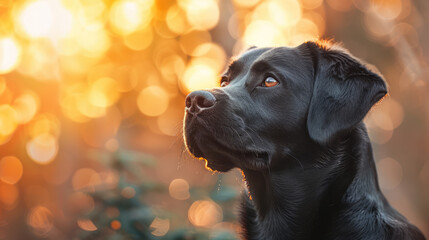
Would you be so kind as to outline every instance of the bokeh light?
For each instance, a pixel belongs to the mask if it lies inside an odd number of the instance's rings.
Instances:
[[[110,78],[102,78],[98,79],[91,85],[88,96],[89,99],[89,103],[97,107],[101,107],[104,108],[112,105],[117,100],[119,96],[118,89],[118,85],[114,79]]]
[[[183,75],[182,81],[181,81],[184,91],[188,93],[189,92],[202,89],[206,89],[216,87],[218,86],[218,72],[213,67],[210,62],[208,62],[203,60],[199,61],[198,59],[189,64],[186,69]]]
[[[94,170],[90,168],[81,168],[74,173],[72,180],[72,184],[74,189],[77,190],[93,190],[95,186],[100,184],[101,180],[99,174]]]
[[[244,7],[249,8],[254,6],[259,2],[261,1],[259,0],[234,0],[233,3],[240,7]]]
[[[96,231],[98,229],[93,222],[89,219],[79,219],[78,221],[77,219],[77,224],[82,230],[89,231]]]
[[[58,152],[58,143],[56,138],[52,135],[48,133],[45,133],[35,137],[28,142],[26,147],[28,156],[37,163],[42,164],[47,164],[54,160]]]
[[[156,217],[152,222],[150,226],[151,229],[153,229],[152,231],[152,235],[159,237],[166,235],[170,227],[170,223],[169,219],[164,219]]]
[[[287,40],[285,38],[282,31],[278,28],[267,21],[262,20],[258,20],[252,22],[246,29],[244,36],[244,41],[246,46],[259,46],[263,47],[274,46],[278,46],[285,45]]]
[[[121,225],[120,221],[116,220],[112,220],[114,221],[111,221],[110,225],[113,230],[119,230],[121,227]]]
[[[222,209],[215,202],[208,200],[198,200],[200,201],[195,201],[191,206],[188,211],[188,216],[189,220],[193,225],[201,227],[208,227],[213,225],[221,221],[222,221],[223,215]]]
[[[3,74],[11,71],[14,70],[19,63],[21,56],[21,49],[17,42],[13,38],[9,37],[5,38],[0,38],[0,74]]]
[[[17,115],[14,109],[9,105],[0,105],[0,135],[3,136],[7,136],[13,133],[15,130],[18,124],[17,117]]]
[[[130,228],[153,238],[167,238],[183,229],[182,238],[194,238],[193,233],[204,235],[203,239],[222,238],[226,232],[239,232],[234,214],[238,192],[223,186],[242,187],[234,171],[220,176],[203,170],[203,162],[188,161],[182,147],[183,121],[186,95],[192,91],[218,87],[220,75],[228,64],[230,58],[241,54],[250,47],[296,46],[308,40],[329,39],[340,42],[356,56],[378,67],[388,83],[390,95],[371,110],[365,120],[377,162],[380,184],[390,203],[428,235],[427,215],[422,209],[428,208],[429,194],[425,184],[429,180],[428,139],[427,129],[428,115],[427,78],[428,52],[425,46],[429,30],[423,0],[235,0],[228,1],[212,0],[81,0],[77,1],[55,0],[0,1],[0,153],[0,226],[7,226],[0,233],[0,239],[88,239],[129,238]]]
[[[203,1],[197,0],[185,0],[187,1],[181,0],[183,1],[179,1],[184,9],[185,9],[188,22],[196,29],[201,30],[207,30],[211,29],[216,26],[219,20],[219,14],[220,16],[218,5],[215,0],[207,0]]]
[[[169,188],[169,190],[170,196],[176,199],[181,200],[185,200],[189,198],[190,196],[189,189],[189,185],[187,181],[183,179],[175,179],[170,183]]]
[[[39,100],[38,95],[32,92],[28,92],[22,94],[15,99],[13,104],[13,108],[14,108],[16,113],[17,121],[20,124],[25,124],[32,120],[36,114],[38,110],[39,106]]]
[[[48,36],[54,23],[54,13],[51,5],[48,0],[39,0],[33,1],[27,3],[21,10],[18,17],[18,27],[26,36],[31,38],[44,37]]]
[[[53,215],[51,211],[52,210],[50,210],[44,206],[36,206],[30,210],[28,215],[27,217],[27,221],[28,225],[32,227],[35,233],[40,236],[45,236],[52,230],[53,226]]]
[[[114,31],[122,35],[126,35],[136,31],[140,28],[144,28],[150,21],[152,17],[152,13],[151,9],[152,1],[148,0],[120,0],[114,2],[111,8],[110,13],[110,21],[112,25]]]
[[[5,156],[7,157],[3,157],[0,161],[0,180],[6,183],[10,184],[14,184],[18,182],[22,176],[23,172],[23,166],[20,160],[17,158],[13,156]]]
[[[173,6],[170,6],[166,15],[166,21],[167,25],[171,31],[178,34],[182,34],[188,27],[188,23],[186,19],[186,15],[185,11],[176,5],[171,5]]]
[[[167,92],[162,88],[158,86],[150,86],[143,89],[139,94],[137,99],[137,103],[139,108],[142,113],[148,116],[158,116],[165,112],[169,104],[169,97]]]
[[[124,198],[129,198],[127,199],[133,198],[136,194],[136,190],[132,187],[126,187],[122,189],[121,194]]]

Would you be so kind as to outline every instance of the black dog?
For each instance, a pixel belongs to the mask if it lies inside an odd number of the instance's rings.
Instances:
[[[375,239],[425,239],[421,232],[390,206],[380,191],[370,142],[362,120],[372,106],[387,94],[386,84],[382,78],[344,50],[335,45],[307,42],[295,48],[255,48],[249,50],[231,64],[221,80],[221,88],[190,93],[186,99],[186,111],[184,133],[187,148],[196,157],[205,158],[207,168],[222,172],[238,167],[243,171],[249,192],[244,198],[241,218],[245,239]]]

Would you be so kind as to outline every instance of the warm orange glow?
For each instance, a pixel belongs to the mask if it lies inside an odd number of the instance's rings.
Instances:
[[[152,13],[151,9],[152,1],[136,0],[119,0],[115,1],[111,8],[110,13],[110,21],[113,27],[113,30],[119,34],[126,35],[146,26],[152,18]]]
[[[188,24],[186,18],[186,14],[183,9],[182,9],[176,5],[171,5],[167,12],[166,19],[166,21],[167,25],[171,31],[178,34],[182,34],[188,28]]]
[[[213,225],[222,221],[223,215],[222,209],[215,203],[213,201],[203,200],[199,200],[201,201],[196,201],[192,204],[190,208],[189,207],[188,216],[189,220],[193,225],[201,227],[208,227],[213,226]]]
[[[7,157],[3,157],[0,161],[0,179],[4,182],[10,184],[14,184],[18,182],[22,176],[23,172],[23,166],[20,160],[17,158],[13,156],[5,156]]]
[[[296,24],[301,18],[302,13],[299,2],[295,0],[275,0],[271,1],[268,1],[260,4],[255,10],[252,15],[252,20],[263,20],[271,22],[273,25],[277,25],[280,27],[284,28],[296,25]]]
[[[170,136],[179,136],[180,131],[181,127],[181,122],[183,118],[183,110],[178,108],[169,107],[165,113],[161,115],[157,118],[157,125],[160,131],[164,134]]]
[[[113,220],[110,224],[111,228],[114,230],[119,230],[121,227],[121,223],[117,220]]]
[[[104,28],[104,24],[99,21],[95,21],[84,27],[80,30],[82,31],[79,35],[86,36],[81,38],[77,38],[79,45],[83,52],[86,56],[94,58],[98,58],[104,55],[106,51],[111,47],[111,41],[107,31]]]
[[[78,221],[77,219],[77,224],[82,230],[89,231],[96,231],[98,229],[93,222],[89,219],[79,219]]]
[[[145,49],[149,47],[153,40],[153,32],[150,28],[146,28],[142,30],[136,31],[125,36],[124,37],[124,42],[127,47],[133,50],[140,51]]]
[[[163,219],[156,217],[155,218],[149,227],[154,230],[152,230],[152,235],[160,237],[164,236],[168,232],[170,227],[170,223],[169,219]]]
[[[31,122],[29,130],[30,137],[34,138],[43,134],[48,133],[52,134],[54,136],[58,137],[60,133],[60,123],[58,119],[53,115],[49,114],[40,114]]]
[[[108,151],[112,152],[116,152],[119,148],[119,143],[117,139],[113,138],[111,139],[110,139],[105,143],[105,147]]]
[[[28,225],[31,226],[37,235],[43,236],[50,232],[53,226],[53,216],[51,211],[47,208],[39,205],[31,209],[29,213],[28,212],[27,221]]]
[[[385,130],[391,130],[395,129],[400,126],[404,118],[404,112],[403,108],[400,103],[399,103],[391,97],[389,97],[379,106],[375,109],[378,109],[370,114],[373,115],[377,116],[378,112],[385,115],[385,121],[382,121],[382,119],[379,119],[375,120],[377,126]]]
[[[89,92],[89,103],[97,107],[101,107],[103,108],[113,105],[119,97],[118,89],[118,85],[116,81],[114,79],[105,77],[106,78],[101,78],[96,80],[91,86]]]
[[[0,105],[0,136],[8,136],[12,134],[15,130],[17,127],[18,122],[17,121],[17,115],[14,109],[9,105]]]
[[[36,162],[36,163],[41,164],[47,164],[54,160],[58,152],[58,144],[57,140],[54,136],[49,133],[45,133],[35,137],[27,143],[26,147],[28,156]]]
[[[205,169],[207,169],[209,171],[214,173],[217,172],[217,171],[213,169],[208,166],[208,160],[203,158],[199,158],[199,160],[203,160],[204,161],[204,165]]]
[[[4,183],[0,183],[0,201],[7,207],[5,208],[11,209],[15,207],[19,196],[19,192],[17,187],[15,186],[17,185],[12,185]]]
[[[323,2],[323,0],[301,0],[300,2],[303,8],[308,9],[316,9],[314,8],[320,7],[320,6]]]
[[[12,136],[10,135],[7,136],[3,135],[0,134],[0,145],[2,145],[8,143]]]
[[[403,107],[395,100],[390,97],[385,99],[382,103],[374,107],[374,111],[370,111],[368,115],[365,120],[365,122],[368,127],[371,140],[376,143],[381,144],[385,144],[392,139],[394,130],[401,125],[404,117]]]
[[[85,214],[90,212],[94,210],[95,204],[94,200],[92,197],[85,193],[81,192],[74,192],[68,199],[68,205],[73,211],[81,214]]]
[[[327,4],[333,9],[337,11],[344,12],[346,12],[350,10],[353,4],[352,1],[336,0],[326,0]]]
[[[189,185],[187,181],[179,178],[180,179],[175,179],[172,181],[171,182],[169,186],[169,190],[170,196],[178,200],[185,200],[189,198],[190,196],[189,189]]]
[[[38,97],[35,93],[31,92],[27,92],[22,94],[16,98],[13,104],[13,108],[15,109],[17,118],[17,122],[21,124],[25,124],[32,120],[36,113],[37,113],[39,106],[39,101]]]
[[[235,4],[240,7],[245,7],[249,8],[254,6],[259,2],[261,1],[259,0],[233,0],[234,4]]]
[[[211,42],[211,38],[210,34],[206,31],[198,31],[192,30],[188,32],[182,35],[181,35],[179,43],[182,50],[189,55],[191,55],[198,46],[205,43],[209,43]]]
[[[67,87],[65,91],[63,92],[61,97],[60,100],[61,108],[64,114],[70,119],[76,122],[84,122],[89,121],[89,118],[82,114],[80,109],[79,108],[80,105],[79,102],[84,101],[85,96],[84,93],[85,89],[85,85],[80,83],[78,83]],[[104,111],[103,114],[105,113]]]
[[[213,88],[218,86],[218,73],[216,70],[214,65],[212,65],[212,62],[203,59],[199,61],[198,60],[191,63],[186,69],[181,80],[182,85],[184,93],[188,93],[193,91],[198,90],[209,88]]]
[[[187,19],[190,24],[196,29],[201,30],[208,30],[214,28],[217,24],[219,20],[219,8],[215,0],[203,0],[205,1],[197,0],[188,0],[182,4],[186,12]],[[181,1],[184,2],[186,1]]]
[[[167,92],[163,88],[154,85],[143,89],[140,93],[137,99],[137,103],[138,107],[142,113],[148,116],[158,116],[164,113],[168,107],[169,101],[169,97]]]
[[[48,0],[35,0],[37,1],[32,1],[25,5],[24,6],[19,13],[18,18],[18,24],[20,29],[26,36],[31,38],[46,37],[51,30],[54,23],[54,15],[52,7]]]
[[[94,187],[100,184],[101,180],[99,174],[94,170],[90,168],[81,168],[75,172],[72,178],[72,184],[74,189],[77,190],[94,190]]]
[[[257,20],[248,25],[245,31],[243,41],[246,46],[255,46],[262,47],[273,46],[277,46],[286,45],[287,41],[284,36],[282,30],[274,25],[267,21],[261,20]]]
[[[197,58],[192,59],[192,63],[198,63],[210,65],[215,71],[219,73],[223,71],[225,67],[225,61],[227,58],[225,51],[218,45],[213,43],[204,43],[197,46],[191,54]]]
[[[51,45],[47,39],[41,39],[27,44],[26,48],[22,55],[22,60],[19,66],[18,70],[23,74],[34,77],[39,81],[54,81],[59,79],[59,73],[58,64],[56,56],[57,52],[55,48]]]
[[[4,74],[9,72],[15,69],[17,66],[21,58],[21,49],[17,42],[12,38],[10,37],[6,37],[8,38],[0,38],[0,74]]]
[[[189,235],[197,234],[201,239],[225,238],[227,231],[238,231],[238,224],[231,219],[232,202],[215,202],[207,195],[220,179],[218,173],[205,158],[187,159],[188,153],[181,151],[186,95],[192,91],[218,87],[220,77],[231,57],[239,56],[252,45],[258,47],[295,46],[309,40],[334,37],[358,57],[379,67],[389,85],[392,96],[373,109],[365,120],[375,151],[384,155],[388,149],[395,149],[390,157],[378,161],[380,184],[393,206],[407,206],[405,199],[429,194],[429,190],[414,188],[415,194],[401,194],[408,185],[423,186],[429,181],[429,160],[424,160],[429,141],[424,126],[428,118],[428,52],[425,46],[429,36],[428,23],[419,4],[410,0],[16,0],[0,0],[0,230],[1,239],[23,238],[27,239],[128,238],[130,228],[138,228],[154,238],[167,238],[181,227],[189,228]],[[151,208],[154,219],[144,224],[129,225],[129,211],[120,206],[124,201]],[[415,216],[404,211],[404,215],[419,227],[424,226],[419,210],[428,208],[424,201],[415,201]],[[233,175],[227,174],[222,179],[222,185],[239,184]],[[402,159],[399,147],[412,151],[414,158]],[[146,159],[145,154],[153,155],[153,160]],[[420,176],[406,180],[406,176]]]
[[[6,80],[2,77],[0,77],[0,97],[7,88]]]
[[[373,11],[381,17],[385,19],[390,20],[394,19],[399,16],[402,10],[402,1],[400,0],[373,0],[371,1],[372,9]]]
[[[82,97],[76,99],[77,110],[84,116],[91,118],[98,118],[102,117],[106,115],[106,108],[104,107],[97,106],[92,104],[90,98],[90,92],[86,92],[85,94],[82,94]],[[95,99],[96,101],[92,100],[95,102],[99,99]]]

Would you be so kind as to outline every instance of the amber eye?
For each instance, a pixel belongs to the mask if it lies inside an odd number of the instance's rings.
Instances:
[[[272,77],[268,77],[264,80],[263,85],[263,86],[268,87],[273,87],[279,84],[279,82],[275,79]]]
[[[223,75],[221,78],[220,85],[221,87],[225,87],[225,86],[229,85],[229,79],[227,75]]]

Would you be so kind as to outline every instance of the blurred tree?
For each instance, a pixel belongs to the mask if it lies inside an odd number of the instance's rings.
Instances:
[[[154,239],[177,240],[183,239],[192,240],[203,240],[207,239],[220,240],[237,239],[236,234],[221,228],[214,230],[207,227],[190,227],[182,220],[183,225],[170,230],[170,218],[177,214],[168,210],[152,206],[149,202],[153,194],[161,194],[164,198],[168,198],[167,186],[155,180],[146,178],[141,168],[153,168],[157,163],[151,156],[138,152],[120,149],[115,153],[96,151],[90,152],[91,158],[96,158],[109,168],[118,174],[118,183],[112,188],[99,187],[92,191],[86,192],[95,200],[95,207],[91,211],[84,214],[81,218],[83,222],[93,227],[81,227],[78,236],[82,239]],[[203,199],[207,203],[213,202],[222,208],[222,221],[232,222],[236,220],[233,212],[233,207],[230,203],[236,199],[238,194],[233,187],[221,186],[223,175],[218,175],[218,179],[213,188],[209,189],[198,187],[191,188],[189,201],[194,202]],[[198,218],[194,224],[200,224],[201,218],[210,219],[211,210],[211,205],[200,204],[196,217]]]

